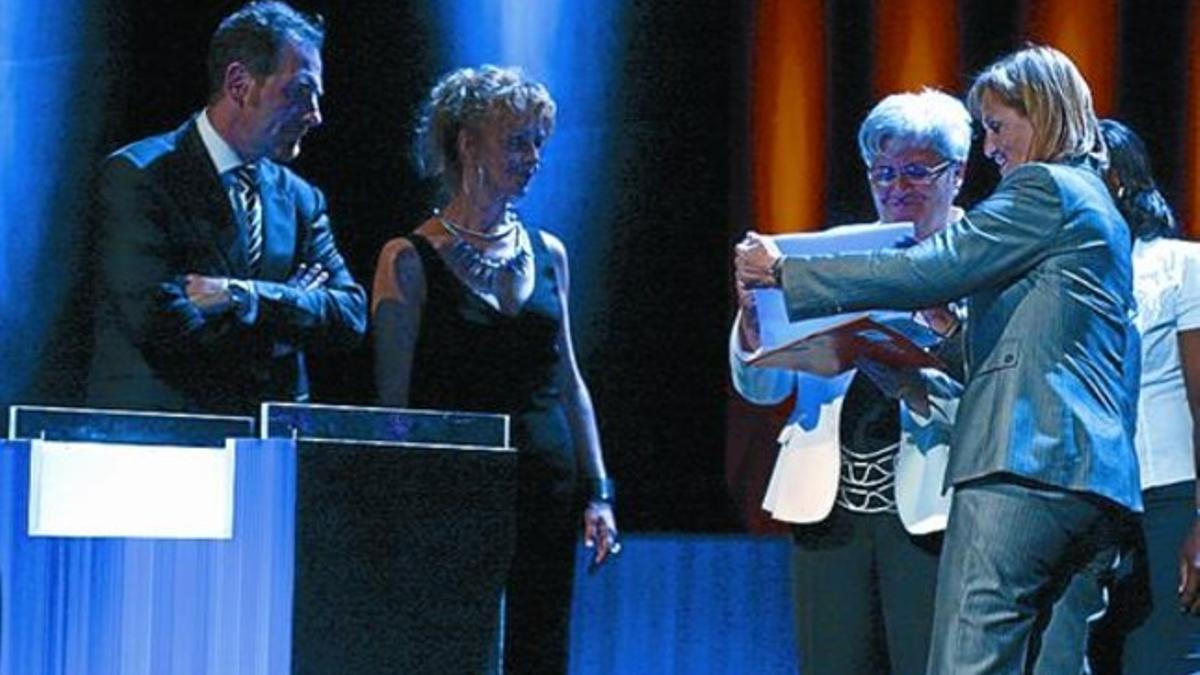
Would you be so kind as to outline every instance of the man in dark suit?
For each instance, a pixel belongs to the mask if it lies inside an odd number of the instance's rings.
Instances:
[[[176,130],[138,141],[113,153],[104,164],[98,191],[98,267],[101,287],[94,354],[88,385],[88,402],[96,406],[252,414],[262,400],[306,400],[309,395],[304,356],[307,347],[347,348],[359,342],[366,329],[366,295],[350,274],[335,245],[323,194],[283,165],[298,156],[303,135],[321,123],[323,29],[319,20],[300,14],[282,2],[252,2],[223,20],[212,37],[208,60],[210,91],[208,106]]]

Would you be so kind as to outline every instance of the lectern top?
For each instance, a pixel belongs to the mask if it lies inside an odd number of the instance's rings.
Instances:
[[[267,403],[263,405],[260,431],[263,438],[295,438],[299,440],[337,443],[460,448],[461,449],[511,451],[508,415],[430,410],[286,403]]]
[[[9,408],[8,440],[37,438],[60,441],[84,441],[176,446],[223,447],[227,438],[254,438],[254,420],[250,417],[225,416],[149,411],[16,405]]]

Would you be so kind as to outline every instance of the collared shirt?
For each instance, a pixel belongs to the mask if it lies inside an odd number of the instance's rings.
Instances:
[[[219,175],[223,178],[231,171],[245,163],[235,150],[223,139],[213,126],[205,108],[197,115],[197,128],[207,152]]]
[[[1133,285],[1138,307],[1135,323],[1142,337],[1142,366],[1135,440],[1143,489],[1192,480],[1196,477],[1192,444],[1193,424],[1182,373],[1177,333],[1200,329],[1200,244],[1160,237],[1151,241],[1136,240],[1132,254],[1134,274]]]
[[[239,221],[243,220],[241,202],[236,193],[235,179],[232,172],[245,163],[237,152],[220,135],[213,126],[207,114],[207,109],[203,109],[197,116],[197,128],[209,157],[217,171],[234,211],[238,215]]]
[[[197,129],[209,157],[217,171],[233,210],[240,222],[245,222],[241,202],[236,193],[235,181],[232,172],[245,163],[240,156],[220,135],[213,126],[207,114],[206,108],[197,115]],[[258,300],[253,280],[247,280],[251,288],[250,297],[237,310],[237,316],[243,323],[252,324],[256,321]]]

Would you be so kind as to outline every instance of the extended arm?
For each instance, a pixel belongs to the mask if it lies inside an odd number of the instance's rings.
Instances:
[[[1061,226],[1061,197],[1047,167],[1031,164],[1017,168],[1002,181],[995,193],[964,217],[919,245],[906,249],[837,255],[784,257],[780,276],[791,320],[851,311],[882,308],[913,309],[935,306],[959,299],[999,281],[1021,275],[1049,254],[1048,246]]]
[[[564,356],[561,361],[564,372],[559,380],[563,383],[562,400],[574,441],[577,462],[586,481],[606,480],[608,476],[604,463],[592,400],[577,365],[571,340],[568,298],[569,294],[569,271],[565,248],[557,238],[543,232],[544,240],[553,260],[559,284],[560,301],[562,306],[562,324],[558,338],[558,352]],[[594,564],[600,565],[612,554],[617,553],[617,529],[611,504],[606,501],[590,499],[584,515],[584,545],[595,549]]]
[[[1197,488],[1196,503],[1196,515],[1180,549],[1179,556],[1179,589],[1181,608],[1200,615],[1200,488]],[[1196,466],[1200,466],[1200,329],[1178,333],[1180,359],[1183,372],[1188,403],[1193,423],[1191,443]]]

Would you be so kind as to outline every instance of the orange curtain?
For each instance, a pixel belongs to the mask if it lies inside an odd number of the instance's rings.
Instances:
[[[820,229],[824,218],[826,131],[825,106],[826,83],[825,0],[762,0],[758,9],[754,50],[753,139],[755,230],[774,233]]]
[[[958,48],[959,39],[957,5],[956,0],[876,0],[875,7],[874,83],[876,98],[902,91],[914,91],[926,86],[936,87],[955,94],[962,89]]]
[[[1027,9],[1028,34],[1035,43],[1050,45],[1067,54],[1079,68],[1091,88],[1097,113],[1100,117],[1111,116],[1115,109],[1115,100],[1119,35],[1119,4],[1117,0],[1030,0]]]

